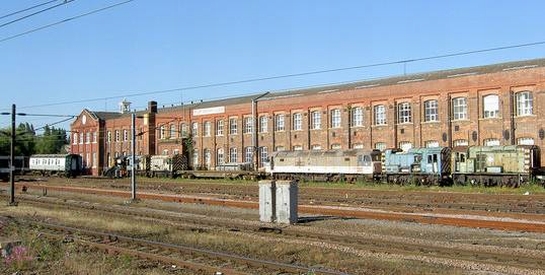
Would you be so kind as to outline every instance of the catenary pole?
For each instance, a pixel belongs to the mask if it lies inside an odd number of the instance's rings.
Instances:
[[[10,156],[10,200],[9,205],[12,206],[16,206],[17,204],[15,201],[15,187],[14,180],[15,158],[15,146],[16,128],[15,130],[16,122],[16,105],[14,104],[12,105],[11,122],[11,135]]]

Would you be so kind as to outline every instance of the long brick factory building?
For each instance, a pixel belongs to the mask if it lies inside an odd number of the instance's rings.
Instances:
[[[266,93],[258,92],[254,95],[159,108],[157,102],[150,101],[146,110],[136,111],[136,155],[162,155],[187,154],[192,169],[214,169],[218,164],[250,162],[259,168],[272,152],[283,150],[321,150],[359,148],[370,149],[401,148],[405,150],[414,147],[533,144],[543,148],[545,133],[545,59],[531,60],[416,74],[305,89]],[[132,112],[128,102],[123,102],[119,112],[103,112],[84,109],[71,125],[71,152],[82,156],[89,174],[98,175],[113,164],[117,157],[131,155]],[[545,163],[543,153],[541,163]]]

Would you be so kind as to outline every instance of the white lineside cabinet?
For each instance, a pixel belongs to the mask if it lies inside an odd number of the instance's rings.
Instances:
[[[293,224],[297,223],[298,217],[297,207],[298,205],[298,187],[296,181],[276,181],[276,222],[278,223]]]
[[[259,186],[259,213],[261,222],[268,222],[270,223],[275,221],[275,206],[276,202],[275,195],[276,197],[275,186],[275,182],[270,180],[262,180],[258,182]]]

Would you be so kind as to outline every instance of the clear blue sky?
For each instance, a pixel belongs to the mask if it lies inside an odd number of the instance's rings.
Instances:
[[[197,89],[182,89],[196,86],[388,62],[529,43],[545,41],[544,1],[507,1],[503,0],[461,1],[392,1],[334,0],[268,1],[252,0],[242,1],[136,0],[123,5],[12,39],[0,42],[0,76],[1,90],[0,111],[9,112],[15,103],[19,112],[38,114],[78,114],[85,108],[97,111],[116,111],[121,100],[125,97],[133,103],[131,108],[144,109],[149,100],[156,100],[160,106],[195,100],[205,100],[366,79],[412,73],[545,57],[545,44],[527,47],[411,63],[368,68]],[[0,28],[0,40],[39,27],[123,1],[76,0],[65,5]],[[4,0],[0,6],[0,16],[41,3],[47,0]],[[17,117],[18,122],[28,122],[37,127],[56,122],[61,118],[37,117]],[[9,127],[10,116],[0,116],[0,127]],[[0,19],[1,25],[22,15]],[[56,126],[69,129],[68,122]],[[170,92],[157,92],[171,89],[180,89]]]

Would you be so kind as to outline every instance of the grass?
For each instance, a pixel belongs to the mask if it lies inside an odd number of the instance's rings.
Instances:
[[[146,239],[193,246],[220,251],[231,251],[244,255],[272,260],[278,259],[286,262],[306,264],[313,266],[326,266],[339,270],[345,270],[351,273],[355,270],[373,274],[389,274],[393,273],[414,274],[437,274],[441,269],[425,264],[385,261],[377,258],[363,259],[356,253],[347,253],[343,250],[329,249],[320,245],[309,245],[296,240],[285,240],[275,235],[260,235],[220,230],[206,230],[202,231],[177,228],[171,226],[133,218],[112,218],[86,212],[72,211],[64,209],[38,209],[21,205],[16,208],[0,207],[7,215],[27,217],[31,216],[41,219],[61,220],[68,225],[86,226],[98,230],[109,231]],[[0,232],[21,239],[28,252],[17,264],[4,265],[0,269],[1,274],[55,274],[168,274],[164,266],[151,263],[144,263],[137,259],[121,255],[109,255],[99,251],[93,251],[70,242],[51,242],[41,238],[38,232],[19,230],[15,224]],[[407,264],[415,269],[399,271]]]

